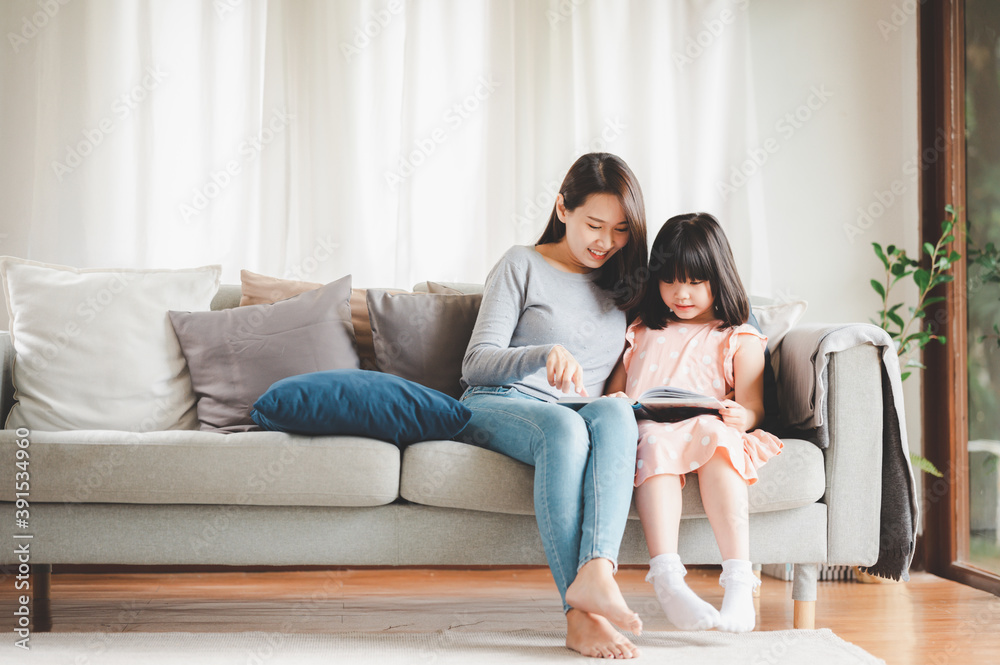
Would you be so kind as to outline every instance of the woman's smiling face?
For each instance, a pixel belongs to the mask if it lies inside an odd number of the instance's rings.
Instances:
[[[624,211],[617,197],[606,193],[596,193],[587,197],[581,205],[571,211],[565,209],[561,194],[557,200],[557,210],[560,220],[566,224],[566,240],[568,252],[567,263],[581,272],[587,272],[602,267],[614,254],[628,243],[630,234]]]

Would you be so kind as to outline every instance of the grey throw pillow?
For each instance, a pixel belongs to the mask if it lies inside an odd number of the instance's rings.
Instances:
[[[324,370],[359,368],[359,361],[353,339],[349,301],[351,293],[351,276],[349,275],[322,287],[273,304],[264,304],[211,312],[168,312],[187,363],[197,400],[197,412],[201,430],[234,432],[258,429],[250,417],[252,405],[276,381],[295,375]]]
[[[372,328],[376,366],[379,371],[402,377],[456,398],[461,397],[462,389],[460,383],[463,358],[475,324],[482,295],[445,295],[406,293],[390,293],[383,289],[367,289],[368,311]]]

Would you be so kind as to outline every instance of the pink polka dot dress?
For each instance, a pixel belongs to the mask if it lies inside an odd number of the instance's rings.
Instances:
[[[667,385],[691,390],[720,399],[732,398],[734,390],[733,358],[741,343],[766,344],[767,338],[748,324],[718,331],[719,321],[703,324],[672,322],[663,330],[650,330],[637,321],[629,326],[626,336],[628,344],[622,359],[627,373],[626,394],[633,398],[653,387]],[[772,457],[780,453],[783,446],[778,438],[759,429],[744,433],[727,425],[716,415],[701,415],[675,423],[665,423],[643,420],[638,423],[639,437],[635,487],[651,476],[661,474],[679,475],[684,484],[684,474],[697,470],[712,458],[718,448],[724,449],[732,466],[750,485],[757,481],[757,469]]]

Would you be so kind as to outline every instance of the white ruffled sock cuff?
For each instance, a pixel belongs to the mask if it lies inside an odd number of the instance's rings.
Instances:
[[[722,562],[722,573],[719,580],[720,586],[725,588],[729,583],[746,584],[750,585],[752,589],[756,589],[761,583],[760,579],[753,573],[752,561],[747,560],[729,559]]]
[[[683,578],[686,574],[686,568],[684,567],[678,554],[674,553],[668,553],[655,556],[649,562],[650,570],[646,577],[646,581],[651,583],[655,577],[674,578]]]

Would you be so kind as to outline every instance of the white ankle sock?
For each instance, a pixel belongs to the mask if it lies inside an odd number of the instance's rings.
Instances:
[[[756,615],[753,599],[753,592],[760,583],[759,579],[753,574],[751,561],[730,559],[722,562],[723,572],[720,578],[720,584],[725,590],[718,626],[719,630],[729,632],[747,632],[754,629]]]
[[[685,630],[706,630],[717,626],[720,618],[719,612],[711,605],[701,599],[691,590],[683,579],[687,572],[677,554],[662,554],[650,559],[650,571],[645,580],[652,583],[658,599],[668,619],[678,628]]]

